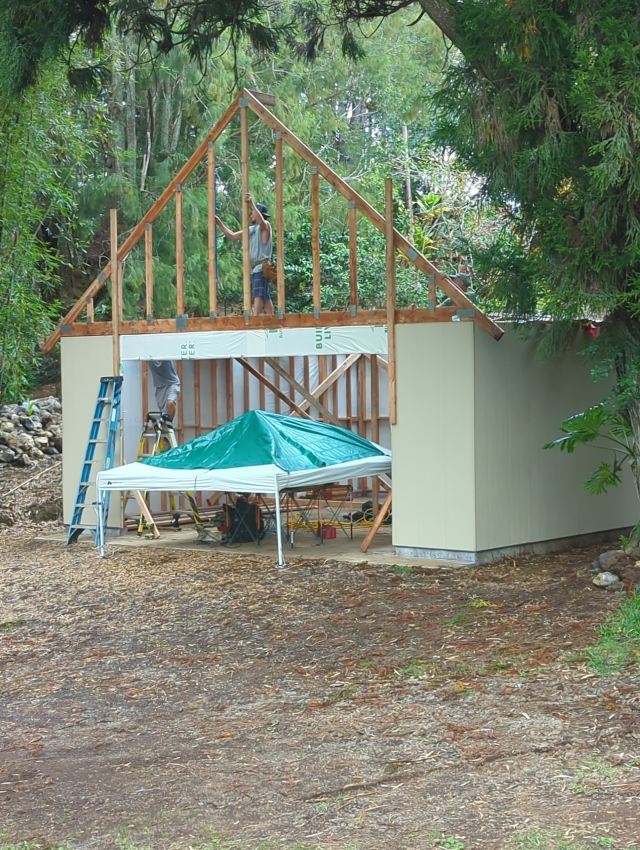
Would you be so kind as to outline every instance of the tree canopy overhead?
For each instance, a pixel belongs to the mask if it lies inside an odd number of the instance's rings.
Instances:
[[[458,161],[475,173],[485,197],[501,206],[512,225],[498,234],[485,256],[485,279],[495,308],[514,317],[554,316],[554,338],[576,318],[602,318],[604,329],[589,351],[597,361],[599,374],[614,373],[618,382],[609,403],[626,417],[635,436],[634,471],[640,486],[640,156],[638,151],[640,112],[640,14],[636,0],[420,0],[302,0],[292,3],[261,0],[4,0],[0,14],[0,72],[13,93],[24,91],[53,56],[66,59],[73,83],[85,84],[101,76],[105,40],[115,29],[135,47],[157,58],[172,53],[177,46],[202,67],[226,44],[233,56],[244,38],[264,57],[281,45],[309,59],[321,54],[329,28],[337,32],[343,54],[362,56],[363,44],[357,37],[362,22],[387,18],[408,7],[417,20],[424,13],[440,28],[450,47],[444,80],[434,87],[431,139],[456,155]],[[394,99],[394,82],[389,83],[388,98]]]

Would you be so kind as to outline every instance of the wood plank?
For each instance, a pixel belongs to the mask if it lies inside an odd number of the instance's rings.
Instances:
[[[244,358],[235,358],[244,368],[258,379],[280,399],[293,410],[298,413],[301,417],[310,418],[309,414],[302,410],[293,400],[288,397],[277,387],[256,369]]]
[[[295,378],[295,357],[291,356],[290,355],[288,363],[288,374]],[[291,391],[290,393],[292,400],[297,401],[295,393],[295,388],[291,385]]]
[[[357,387],[358,399],[357,403],[358,423],[358,432],[361,437],[367,439],[366,412],[366,359],[362,357],[358,360],[357,367]],[[368,482],[366,477],[360,477],[359,482],[359,489],[366,492]]]
[[[209,141],[215,142],[238,112],[239,105],[237,96],[209,133],[136,226],[118,250],[118,259],[122,262],[142,237],[147,223],[152,223],[164,209],[172,197],[178,184],[183,184],[207,153]],[[44,354],[48,353],[58,342],[62,334],[62,326],[73,324],[82,311],[87,297],[94,297],[110,278],[112,265],[110,261],[89,285],[76,304],[72,306],[55,330],[46,341],[42,348]]]
[[[370,422],[371,424],[371,441],[376,444],[379,444],[379,380],[378,357],[372,354],[370,361],[371,410]],[[372,476],[372,491],[373,513],[374,519],[378,512],[379,496],[379,480],[377,476]]]
[[[249,192],[249,151],[248,128],[248,108],[244,105],[240,109],[241,131],[241,170],[242,192],[242,236],[243,258],[243,307],[246,319],[251,312],[251,270],[249,248],[250,209],[244,198]]]
[[[197,437],[201,436],[202,431],[201,420],[201,389],[200,385],[201,373],[201,361],[195,359],[194,364],[194,391],[195,435]]]
[[[313,278],[313,303],[314,311],[320,312],[321,307],[321,281],[320,258],[320,225],[319,202],[319,175],[316,167],[312,165],[311,184],[311,243]]]
[[[294,376],[284,370],[277,360],[270,358],[265,358],[265,362],[273,368],[277,375],[281,377],[296,391],[304,398],[307,403],[307,407],[312,406],[320,412],[324,417],[328,421],[335,425],[340,426],[339,421],[318,399],[296,380]],[[297,407],[304,412],[305,408],[301,405]]]
[[[377,533],[384,518],[391,507],[392,499],[392,492],[390,489],[383,505],[377,516],[375,517],[372,525],[360,548],[363,553],[367,552],[374,538]]]
[[[201,416],[201,387],[200,383],[201,373],[201,360],[194,360],[194,407],[195,429],[195,437],[200,437],[202,433]],[[201,508],[203,505],[202,492],[199,490],[194,493],[197,507]]]
[[[350,305],[353,309],[358,307],[358,287],[357,264],[357,210],[355,204],[350,202],[349,215],[349,257],[350,279]]]
[[[209,360],[210,368],[211,403],[212,425],[213,430],[219,426],[218,404],[218,360]]]
[[[145,421],[149,410],[148,395],[148,365],[146,361],[142,361],[142,376],[141,380],[142,386],[142,412],[143,422]]]
[[[112,208],[110,211],[110,241],[111,261],[116,271],[113,277],[111,289],[112,293],[112,330],[113,342],[112,346],[113,350],[113,376],[120,376],[120,347],[119,343],[120,327],[119,313],[120,315],[119,295],[120,289],[119,285],[118,262],[117,258],[118,254],[118,233],[117,210]]]
[[[245,414],[250,410],[250,374],[246,369],[243,375],[243,405]]]
[[[252,96],[256,98],[260,102],[266,106],[274,107],[276,104],[276,99],[275,95],[258,91],[252,90],[251,91]]]
[[[260,409],[265,411],[266,407],[266,400],[265,387],[264,383],[260,381],[259,384],[259,393]],[[258,361],[258,370],[260,374],[264,376],[264,361],[261,357]]]
[[[216,270],[217,254],[215,212],[216,187],[215,182],[215,145],[209,141],[207,155],[208,212],[208,272],[209,294],[209,307],[210,317],[215,317],[217,310],[217,291]]]
[[[332,411],[336,420],[339,420],[339,391],[338,382],[334,381],[332,389]],[[331,373],[335,372],[338,365],[338,360],[337,355],[331,355]]]
[[[283,315],[286,307],[285,300],[284,246],[284,211],[283,188],[283,144],[281,134],[276,134],[275,146],[276,160],[276,248],[277,256],[276,260],[277,278],[277,307],[279,315]]]
[[[178,419],[178,427],[173,429],[182,432],[182,442],[185,442],[184,426],[185,428],[184,419],[184,395],[182,391],[178,395],[177,411]],[[179,359],[176,363],[176,370],[182,387],[184,386],[183,375],[183,361]]]
[[[153,226],[150,222],[145,225],[145,283],[146,305],[146,312],[147,320],[151,319],[153,315],[154,277],[153,276]]]
[[[365,359],[361,357],[358,362],[357,367],[357,377],[358,407],[357,411],[358,417],[358,432],[361,437],[367,439],[365,420],[366,422],[366,363]]]
[[[158,539],[160,536],[156,523],[140,491],[134,490],[132,493],[146,522],[152,529],[152,534],[154,539]]]
[[[391,425],[395,425],[397,421],[396,388],[395,338],[396,306],[396,263],[393,220],[393,182],[391,178],[387,178],[385,182],[386,245],[386,276],[387,310],[388,356],[389,391],[389,413]]]
[[[234,386],[233,363],[233,359],[228,359],[225,361],[226,365],[226,410],[227,422],[231,421],[235,416],[234,409]]]
[[[322,385],[325,381],[328,375],[327,357],[324,355],[318,355],[318,365],[319,385]],[[323,404],[326,404],[326,391],[323,391],[317,395],[318,397]]]
[[[180,316],[184,316],[184,258],[183,235],[183,195],[182,186],[176,187],[175,200],[176,238],[176,314]]]
[[[250,92],[246,92],[249,106],[272,130],[281,132],[283,140],[310,165],[317,168],[318,173],[324,177],[333,187],[349,201],[354,201],[357,210],[369,220],[381,233],[385,234],[385,218],[343,180],[265,107],[252,97]],[[504,333],[500,327],[475,307],[465,294],[446,276],[442,275],[443,280],[437,284],[454,302],[459,307],[465,309],[476,308],[477,314],[475,321],[496,339],[500,338]],[[410,241],[394,229],[393,238],[396,246],[407,258],[411,262],[425,274],[440,274],[438,269],[412,246]]]
[[[377,367],[381,368],[384,371],[388,372],[388,361],[383,358],[382,356],[378,355],[365,354],[363,355],[372,361],[375,356],[376,359]],[[396,316],[396,323],[398,323],[398,315],[400,311],[397,311]]]
[[[263,329],[348,326],[357,325],[376,325],[385,324],[387,319],[387,310],[360,311],[355,318],[342,311],[330,311],[322,313],[317,319],[311,313],[297,314],[286,314],[283,321],[272,315],[250,316],[248,323],[241,316],[230,316],[220,317],[216,322],[215,331],[251,329]],[[412,324],[450,322],[456,317],[458,307],[440,307],[433,316],[427,309],[406,309],[396,310],[396,324]],[[149,325],[145,320],[126,321],[121,324],[120,334],[176,333],[176,319],[155,319]],[[61,336],[103,336],[112,334],[112,322],[95,322],[90,326],[83,322],[73,323],[71,332],[66,332]],[[209,318],[196,317],[187,319],[186,328],[187,332],[212,331]],[[473,322],[472,318],[461,318],[460,322]],[[385,368],[386,361],[382,361],[381,367]]]
[[[278,414],[282,414],[282,404],[280,396],[276,396],[275,403],[275,409]],[[273,383],[279,390],[281,385],[280,377],[274,369],[274,376]]]
[[[361,356],[358,352],[350,355],[330,374],[318,386],[311,394],[317,399],[333,385]],[[308,409],[309,403],[305,400],[300,405],[302,409]],[[307,384],[308,382],[308,366],[307,368]],[[347,413],[349,418],[350,412]]]

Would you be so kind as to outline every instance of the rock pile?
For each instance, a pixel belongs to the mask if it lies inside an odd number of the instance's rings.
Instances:
[[[21,467],[30,467],[49,456],[59,455],[62,451],[62,425],[61,404],[57,398],[50,396],[27,404],[6,404],[0,410],[0,464],[6,463]]]
[[[640,546],[627,553],[623,549],[607,551],[601,554],[597,560],[592,563],[591,571],[594,575],[593,584],[599,587],[613,590],[620,589],[633,589],[640,584]]]

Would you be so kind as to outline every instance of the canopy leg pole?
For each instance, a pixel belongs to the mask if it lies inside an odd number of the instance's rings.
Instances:
[[[105,557],[104,529],[103,508],[102,491],[97,489],[97,500],[96,504],[97,522],[97,526],[96,543],[99,548],[100,556]]]
[[[278,557],[278,567],[284,567],[285,565],[283,553],[282,530],[280,503],[280,496],[279,491],[276,491],[275,498],[277,533]]]

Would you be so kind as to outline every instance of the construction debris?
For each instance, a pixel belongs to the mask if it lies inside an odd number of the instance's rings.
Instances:
[[[34,402],[19,404],[5,404],[0,410],[0,464],[8,464],[25,468],[32,467],[47,457],[62,454],[62,418],[60,401],[52,395]]]

